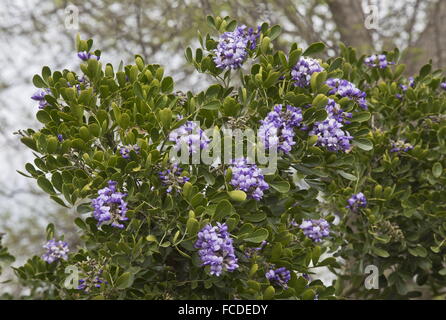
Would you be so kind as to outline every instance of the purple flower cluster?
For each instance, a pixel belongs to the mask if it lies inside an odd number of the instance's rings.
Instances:
[[[341,107],[336,101],[332,99],[328,99],[327,105],[326,105],[325,109],[327,113],[327,118],[332,118],[341,123],[349,124],[351,122],[346,119],[348,119],[352,117],[352,113],[348,112],[344,112]]]
[[[96,274],[91,277],[90,277],[79,279],[79,284],[77,288],[79,290],[81,290],[87,293],[91,291],[91,289],[96,288],[101,288],[102,284],[107,284],[108,282],[102,279],[101,276],[103,272],[101,268]]]
[[[241,158],[233,160],[233,163],[231,167],[232,173],[232,177],[230,183],[235,189],[241,190],[248,194],[247,196],[256,200],[260,200],[263,196],[263,191],[269,189],[269,186],[264,179],[264,177],[259,168],[254,164],[249,164],[246,159]]]
[[[415,81],[413,77],[409,77],[408,80],[408,85],[403,84],[399,84],[399,86],[401,89],[403,94],[407,91],[410,86],[411,88],[415,87]],[[403,99],[403,95],[402,94],[398,93],[394,96],[399,99],[401,100]]]
[[[223,271],[233,271],[239,267],[237,258],[234,251],[233,242],[228,231],[228,228],[226,224],[217,223],[217,227],[210,224],[206,225],[198,234],[198,238],[194,246],[199,249],[199,254],[203,266],[210,266],[210,274],[213,275],[220,276]]]
[[[342,97],[347,97],[352,100],[356,101],[361,108],[367,109],[366,93],[357,88],[354,84],[344,79],[335,78],[331,78],[326,81],[327,85],[332,88],[329,92],[330,95],[337,94]]]
[[[276,148],[288,154],[295,143],[294,138],[294,127],[300,126],[302,119],[302,109],[287,105],[284,112],[281,104],[280,104],[274,107],[273,111],[269,112],[267,116],[263,121],[262,119],[258,134],[266,149],[271,148]]]
[[[249,29],[244,25],[237,27],[233,32],[226,32],[220,35],[217,47],[214,51],[215,54],[214,61],[217,67],[223,69],[239,69],[248,56],[248,49],[255,49],[257,40],[259,33],[250,28]]]
[[[300,227],[303,231],[304,235],[308,237],[314,241],[315,242],[321,242],[323,237],[328,237],[330,232],[329,227],[329,223],[324,219],[312,219],[310,220],[303,220],[302,225],[301,223]]]
[[[440,87],[444,90],[446,90],[446,82],[442,82],[440,85]]]
[[[291,277],[290,271],[288,270],[284,267],[281,267],[275,270],[271,268],[265,275],[268,280],[279,285],[284,288],[287,288],[287,284]]]
[[[354,194],[348,199],[348,204],[346,207],[355,212],[356,211],[361,207],[364,208],[367,206],[367,200],[365,196],[362,192],[358,192],[360,193]]]
[[[66,242],[62,241],[56,241],[55,239],[51,239],[42,247],[48,251],[42,255],[42,259],[48,263],[52,263],[53,262],[61,259],[66,260],[68,259],[68,254],[69,250],[68,245]]]
[[[98,59],[101,59],[97,56],[89,52],[83,51],[77,53],[78,56],[81,60],[86,61],[90,59],[100,60]]]
[[[342,130],[343,124],[334,118],[329,116],[327,119],[321,122],[315,122],[313,129],[309,133],[309,135],[313,135],[319,137],[316,144],[326,148],[330,151],[340,151],[347,152],[351,147],[350,141],[354,138],[346,131]]]
[[[204,132],[199,126],[196,122],[191,121],[187,121],[185,124],[174,130],[169,134],[169,141],[175,142],[174,149],[176,151],[181,151],[183,146],[185,146],[189,152],[189,154],[193,154],[198,152],[202,149],[206,148],[210,142],[210,140]]]
[[[120,153],[123,159],[129,159],[130,157],[130,153],[132,150],[137,154],[139,154],[140,150],[140,148],[139,146],[135,144],[135,145],[122,146],[120,149]]]
[[[291,73],[291,77],[294,82],[294,85],[298,87],[307,87],[310,83],[311,77],[314,72],[321,72],[324,70],[317,60],[307,57],[300,57],[299,61],[293,67]]]
[[[44,89],[36,92],[31,96],[31,100],[32,99],[39,102],[39,109],[41,109],[45,108],[48,104],[49,103],[45,100],[45,96],[51,94],[51,93],[50,89],[46,88]]]
[[[171,193],[173,189],[181,190],[181,186],[186,182],[190,180],[190,178],[186,176],[182,175],[183,170],[182,168],[178,166],[179,165],[175,163],[171,165],[171,167],[161,171],[158,174],[163,184],[163,185],[168,186],[167,190],[166,191],[167,193]]]
[[[111,226],[123,229],[124,225],[119,222],[129,220],[126,216],[127,208],[127,202],[123,199],[128,195],[124,193],[117,192],[116,186],[118,182],[112,181],[108,181],[108,187],[98,190],[98,197],[92,200],[92,206],[94,209],[94,218],[98,221],[98,225],[107,224],[111,224]]]
[[[391,147],[390,152],[397,153],[404,152],[408,152],[408,151],[413,149],[414,148],[412,145],[401,140],[397,140],[399,141],[392,141],[391,146],[392,144],[392,149]]]
[[[391,62],[387,61],[387,59],[386,55],[382,54],[376,55],[374,54],[370,56],[365,58],[364,62],[367,66],[372,67],[378,67],[382,69],[386,68],[389,65],[394,64],[394,62]]]

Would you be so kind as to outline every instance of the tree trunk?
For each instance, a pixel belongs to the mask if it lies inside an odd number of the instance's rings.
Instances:
[[[414,45],[407,48],[405,60],[409,62],[407,70],[409,74],[414,74],[418,72],[422,65],[427,64],[431,58],[434,66],[439,68],[443,66],[446,61],[446,24],[443,22],[446,21],[446,1],[440,0],[433,5],[427,16],[427,25],[416,41]]]
[[[365,28],[365,16],[361,5],[361,1],[355,0],[326,0],[341,37],[341,41],[348,46],[355,47],[359,53],[370,53],[373,48],[373,43],[371,35],[368,29]]]

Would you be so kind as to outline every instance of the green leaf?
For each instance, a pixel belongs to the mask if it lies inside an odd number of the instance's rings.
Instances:
[[[273,40],[277,38],[280,34],[282,30],[281,26],[277,25],[274,25],[271,29],[269,36],[271,40]]]
[[[228,194],[231,199],[235,201],[239,201],[240,202],[246,200],[247,195],[246,194],[244,191],[238,190],[232,190],[234,191],[229,191]]]
[[[264,37],[262,40],[260,47],[261,48],[261,52],[265,54],[269,48],[271,40],[269,37]]]
[[[206,110],[218,110],[221,104],[222,103],[218,100],[212,100],[204,104],[202,108]]]
[[[159,115],[161,122],[165,128],[169,128],[172,120],[172,113],[171,109],[167,108],[165,108],[159,111]]]
[[[357,177],[353,175],[342,170],[337,170],[338,173],[343,177],[347,179],[352,181],[356,181],[357,179]]]
[[[161,89],[163,93],[171,93],[173,90],[174,86],[174,82],[172,78],[173,77],[167,76],[169,77],[164,78],[161,83]]]
[[[273,286],[268,286],[265,290],[263,294],[263,300],[270,300],[274,298],[275,294],[275,290]]]
[[[50,194],[54,194],[55,192],[50,181],[44,177],[42,176],[41,176],[37,178],[37,182],[39,186],[40,187],[41,187],[43,191]]]
[[[218,221],[227,216],[228,216],[232,215],[233,211],[234,210],[232,205],[229,201],[225,199],[226,200],[221,200],[218,204],[215,210],[215,214],[214,214],[213,218]]]
[[[443,169],[442,164],[440,162],[436,162],[433,166],[432,168],[432,172],[434,176],[434,177],[438,178],[442,175]]]
[[[190,218],[187,220],[186,228],[187,226],[187,231],[189,235],[195,235],[197,232],[199,227],[199,223],[198,220],[192,217],[188,217]]]
[[[156,242],[156,243],[158,242],[156,238],[156,236],[152,235],[148,235],[146,238],[147,241],[150,242]]]
[[[310,104],[311,102],[312,101],[310,96],[304,94],[300,94],[296,95],[296,94],[292,92],[288,92],[285,96],[285,99],[295,106],[299,106],[307,104]]]
[[[133,283],[133,275],[129,272],[125,272],[115,281],[114,286],[115,288],[120,289],[125,289],[130,287]]]
[[[339,57],[335,59],[331,64],[328,71],[333,71],[341,67],[341,66],[343,62],[343,58]]]
[[[262,229],[258,229],[249,235],[248,237],[244,239],[244,241],[256,243],[260,243],[268,238],[269,234],[268,230],[264,228],[260,228]]]
[[[189,199],[191,197],[192,193],[192,187],[193,187],[191,183],[190,182],[186,182],[183,186],[182,192],[183,196],[185,199]]]
[[[372,250],[372,252],[376,255],[380,257],[386,258],[390,256],[390,254],[385,250],[377,247],[373,247]]]
[[[353,145],[357,146],[358,147],[363,150],[368,151],[373,149],[373,145],[371,141],[367,139],[356,139],[354,140],[353,141]]]
[[[290,184],[286,181],[276,181],[269,183],[270,186],[280,193],[287,193],[290,189]]]
[[[318,42],[311,44],[303,53],[304,56],[312,55],[320,52],[324,50],[325,48],[325,44],[321,42]]]
[[[35,87],[40,88],[47,88],[48,86],[48,84],[38,75],[34,75],[32,81]]]
[[[302,295],[302,300],[314,300],[315,296],[315,291],[312,289],[308,289],[304,291]]]
[[[23,137],[19,140],[29,148],[35,151],[39,151],[37,149],[36,143],[33,138],[27,137]]]
[[[189,63],[192,63],[193,56],[192,55],[192,49],[189,47],[187,47],[185,51],[185,55],[186,59]]]
[[[313,265],[317,265],[318,262],[321,255],[321,247],[317,246],[313,248],[312,253],[312,257]]]
[[[425,77],[431,72],[432,66],[431,64],[427,64],[423,66],[420,70],[419,75],[420,73],[420,78],[424,78]]]
[[[209,15],[206,17],[207,23],[210,27],[215,28],[216,24],[215,26],[215,21],[213,17]]]
[[[352,122],[364,122],[369,120],[371,116],[372,115],[368,112],[364,111],[362,112],[358,112],[353,114],[352,118],[349,120]]]
[[[313,99],[312,104],[313,106],[317,108],[321,108],[326,106],[328,102],[328,97],[322,94],[319,94]]]

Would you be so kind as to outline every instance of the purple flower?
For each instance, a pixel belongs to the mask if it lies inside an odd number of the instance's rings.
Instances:
[[[236,28],[236,30],[231,32],[226,32],[220,35],[217,47],[213,52],[215,53],[214,61],[217,67],[221,69],[239,69],[248,56],[248,49],[255,50],[257,39],[259,36],[259,31],[255,32],[252,28],[248,28],[243,25]]]
[[[344,112],[340,105],[334,100],[329,98],[326,106],[325,109],[327,113],[327,118],[333,118],[337,121],[341,123],[349,124],[350,122],[349,120],[345,120],[352,117],[352,113],[348,112]]]
[[[210,142],[210,140],[204,132],[198,125],[196,122],[191,121],[187,121],[185,124],[174,130],[169,134],[169,141],[175,142],[174,149],[176,151],[182,150],[182,146],[185,146],[189,152],[189,154],[193,154],[198,152],[202,149],[206,148]]]
[[[198,238],[195,244],[195,248],[200,249],[198,253],[201,259],[203,266],[210,266],[210,274],[213,275],[220,276],[223,271],[227,271],[231,272],[239,267],[237,256],[236,258],[233,245],[233,241],[229,234],[227,225],[223,223],[224,224],[217,223],[217,227],[210,224],[206,225],[198,234]]]
[[[233,160],[233,163],[231,167],[232,173],[232,177],[230,183],[235,189],[241,190],[247,193],[248,197],[256,200],[260,200],[263,196],[263,191],[269,189],[269,186],[264,179],[264,177],[259,168],[254,164],[248,164],[248,160],[241,158]]]
[[[48,251],[42,255],[42,259],[48,263],[51,263],[60,259],[67,260],[68,258],[68,254],[69,250],[68,245],[66,242],[62,241],[56,241],[55,239],[51,239],[42,247]]]
[[[442,82],[440,85],[441,89],[446,90],[446,82]]]
[[[309,133],[310,136],[317,136],[318,138],[316,144],[320,146],[324,147],[330,151],[341,151],[345,152],[350,150],[351,146],[350,141],[354,138],[346,131],[342,131],[343,124],[334,118],[329,116],[327,119],[321,122],[315,122],[313,129]]]
[[[129,159],[130,157],[130,151],[132,151],[132,150],[137,154],[141,153],[140,152],[140,148],[139,146],[135,144],[135,145],[122,146],[120,149],[120,153],[123,158],[125,159]]]
[[[181,190],[181,186],[186,182],[190,180],[190,178],[186,176],[182,175],[183,170],[182,168],[177,165],[179,164],[174,163],[168,168],[159,172],[158,174],[163,184],[163,185],[168,186],[166,193],[171,193],[173,189],[174,190]]]
[[[399,86],[401,89],[403,94],[398,93],[394,96],[400,100],[402,100],[404,98],[403,93],[404,95],[410,86],[412,89],[415,85],[415,81],[413,77],[409,77],[408,80],[408,85],[403,84],[399,84]]]
[[[263,121],[262,119],[258,134],[266,149],[271,148],[276,148],[288,154],[295,143],[294,138],[294,127],[299,127],[303,118],[301,109],[288,105],[287,104],[285,112],[281,104],[280,104],[274,107],[273,111],[269,112],[267,116]]]
[[[102,268],[96,272],[90,272],[88,275],[90,276],[85,278],[79,279],[79,284],[77,288],[78,290],[82,290],[86,293],[90,292],[92,289],[97,288],[101,288],[102,284],[107,284],[108,282],[102,279],[101,276],[103,272]]]
[[[86,61],[90,59],[93,59],[97,60],[101,59],[97,56],[89,52],[88,53],[85,51],[81,51],[83,52],[78,52],[78,56],[81,60]]]
[[[298,227],[298,223],[296,222],[294,218],[290,221],[289,225],[290,227],[291,228]]]
[[[98,220],[98,226],[105,224],[111,224],[111,226],[123,229],[124,225],[119,222],[129,220],[126,216],[127,208],[127,204],[124,200],[127,194],[116,191],[117,182],[109,180],[108,187],[103,188],[98,191],[98,197],[92,200],[92,207],[95,209],[93,214],[95,219]]]
[[[63,137],[63,135],[62,134],[58,134],[57,137],[58,141],[61,142],[64,140]]]
[[[294,85],[298,87],[306,87],[310,85],[311,75],[315,72],[321,72],[324,70],[317,60],[307,57],[300,57],[299,61],[292,67],[291,76],[292,80],[294,80]]]
[[[394,64],[394,62],[391,62],[387,61],[387,59],[386,55],[382,54],[376,55],[375,54],[365,58],[364,62],[367,66],[372,67],[378,67],[382,69],[386,68],[389,65]]]
[[[352,211],[356,212],[360,207],[365,208],[367,205],[367,200],[365,196],[362,192],[358,192],[360,193],[354,194],[348,199],[348,204],[346,207],[350,209]]]
[[[328,237],[330,232],[329,228],[329,224],[325,219],[321,219],[317,220],[314,219],[310,220],[303,220],[302,225],[301,223],[300,227],[303,231],[304,235],[311,239],[315,242],[321,242],[323,237]]]
[[[32,99],[36,101],[39,101],[39,109],[41,109],[45,108],[48,104],[49,103],[45,100],[45,96],[51,94],[51,92],[49,88],[46,88],[42,90],[39,90],[32,95],[31,98]]]
[[[391,147],[390,152],[395,153],[408,152],[408,151],[413,149],[414,148],[411,144],[407,143],[402,140],[397,140],[399,141],[392,141],[391,143],[392,149]]]
[[[328,93],[332,95],[336,94],[342,97],[346,97],[357,102],[360,107],[364,109],[367,109],[366,93],[357,88],[354,84],[346,80],[342,79],[335,78],[331,78],[326,81],[327,85],[332,88]]]
[[[287,284],[291,277],[290,273],[289,269],[288,271],[285,267],[281,267],[275,270],[271,268],[265,275],[268,280],[286,289],[288,287]]]

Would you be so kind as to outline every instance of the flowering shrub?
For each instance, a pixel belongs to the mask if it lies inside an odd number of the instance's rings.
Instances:
[[[39,288],[45,298],[116,299],[331,299],[337,297],[415,297],[408,284],[416,276],[417,285],[426,285],[435,290],[444,285],[443,243],[446,232],[443,171],[446,127],[444,93],[439,93],[441,78],[427,64],[403,94],[398,85],[408,82],[401,76],[405,67],[396,63],[371,69],[351,48],[341,47],[342,55],[323,61],[314,57],[324,49],[323,43],[316,43],[303,50],[294,43],[287,52],[274,49],[274,42],[281,30],[279,26],[240,27],[231,18],[207,17],[215,35],[199,36],[200,49],[186,48],[185,57],[200,72],[211,76],[215,82],[202,92],[175,92],[173,79],[158,65],[146,64],[140,56],[135,56],[135,64],[115,68],[105,63],[100,50],[92,51],[93,41],[76,39],[81,72],[66,70],[53,72],[46,66],[32,82],[44,92],[32,97],[40,103],[36,116],[43,126],[40,130],[22,130],[20,140],[36,154],[35,162],[26,164],[27,174],[59,205],[77,208],[76,222],[83,244],[76,246],[48,245],[55,259],[32,258],[15,272],[25,283]],[[220,129],[252,130],[259,133],[257,143],[232,135],[226,142],[248,142],[244,154],[223,162],[217,142]],[[380,270],[382,287],[368,291],[364,286],[364,267],[374,263]],[[273,171],[262,171],[267,165],[249,158],[249,151],[264,148],[268,160],[277,166]],[[325,267],[338,277],[333,285],[326,285],[313,274],[320,267]],[[80,280],[73,286],[67,286],[65,268],[72,266],[78,270]],[[407,140],[414,148],[392,153],[392,141]],[[214,157],[211,165],[196,160],[211,148]],[[177,162],[170,154],[183,151],[192,163]],[[59,236],[51,224],[47,230],[49,240]],[[386,59],[397,62],[399,53],[395,49]]]

